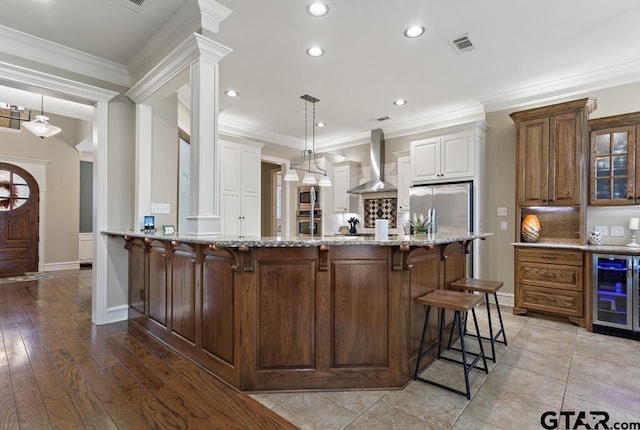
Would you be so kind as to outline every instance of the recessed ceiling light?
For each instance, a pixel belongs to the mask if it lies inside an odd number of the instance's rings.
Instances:
[[[322,48],[316,47],[311,47],[306,51],[309,56],[316,57],[322,56],[324,54],[324,50]]]
[[[310,3],[307,7],[307,12],[311,15],[317,17],[323,16],[327,14],[329,9],[328,5],[322,2],[317,1]]]
[[[417,26],[412,26],[408,28],[404,31],[404,35],[409,38],[415,38],[420,36],[424,33],[425,29],[424,27],[415,25]]]
[[[398,100],[393,101],[394,105],[399,106],[405,105],[407,103],[406,100],[402,99],[398,99]]]
[[[227,90],[226,92],[225,90],[225,95],[227,95],[229,97],[235,97],[239,96],[239,93],[237,91],[233,90]]]
[[[315,124],[317,128],[318,127],[325,127],[326,125],[327,124],[323,122],[319,122]]]

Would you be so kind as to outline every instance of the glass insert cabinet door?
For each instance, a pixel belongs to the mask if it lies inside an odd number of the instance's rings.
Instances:
[[[610,255],[594,254],[593,259],[593,281],[594,285],[593,322],[595,324],[631,330],[633,325],[632,316],[632,302],[633,304],[632,292],[637,290],[638,258],[633,256]]]
[[[591,181],[590,204],[637,204],[635,200],[635,139],[633,127],[620,127],[611,129],[598,130],[591,133]]]

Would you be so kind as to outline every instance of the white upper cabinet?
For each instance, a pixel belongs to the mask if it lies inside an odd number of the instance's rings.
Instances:
[[[334,212],[343,213],[354,213],[358,211],[358,195],[346,193],[348,190],[358,185],[357,180],[359,163],[347,161],[334,164],[333,169],[333,208]]]
[[[397,208],[399,212],[408,212],[409,210],[410,191],[412,175],[411,166],[411,155],[397,156],[398,181],[397,188]]]
[[[233,236],[260,236],[260,189],[261,153],[260,149],[254,146],[224,141],[220,141],[221,196],[222,234]]]
[[[475,133],[471,131],[418,140],[411,142],[412,172],[412,182],[416,183],[433,182],[442,182],[474,178],[475,172]]]

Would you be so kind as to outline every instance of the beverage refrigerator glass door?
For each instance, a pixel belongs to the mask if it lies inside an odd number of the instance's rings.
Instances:
[[[638,283],[638,273],[640,269],[639,258],[634,256],[593,254],[593,326],[603,326],[626,330],[640,330],[639,324]]]

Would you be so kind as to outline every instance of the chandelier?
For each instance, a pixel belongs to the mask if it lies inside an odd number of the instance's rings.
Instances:
[[[52,125],[48,123],[49,118],[44,115],[43,106],[43,96],[41,96],[41,114],[36,116],[36,117],[33,121],[24,123],[24,127],[32,133],[42,139],[49,137],[61,132],[61,128]]]
[[[297,170],[304,172],[302,183],[309,185],[315,185],[316,183],[320,186],[332,186],[331,181],[327,174],[326,169],[321,168],[318,159],[318,155],[315,151],[315,103],[320,100],[309,95],[304,95],[300,97],[305,101],[305,147],[299,160],[293,161],[284,178],[285,181],[299,181]],[[312,103],[312,115],[311,148],[309,148],[308,141],[308,126],[309,122],[308,117],[308,104]],[[317,181],[316,174],[322,177]]]

